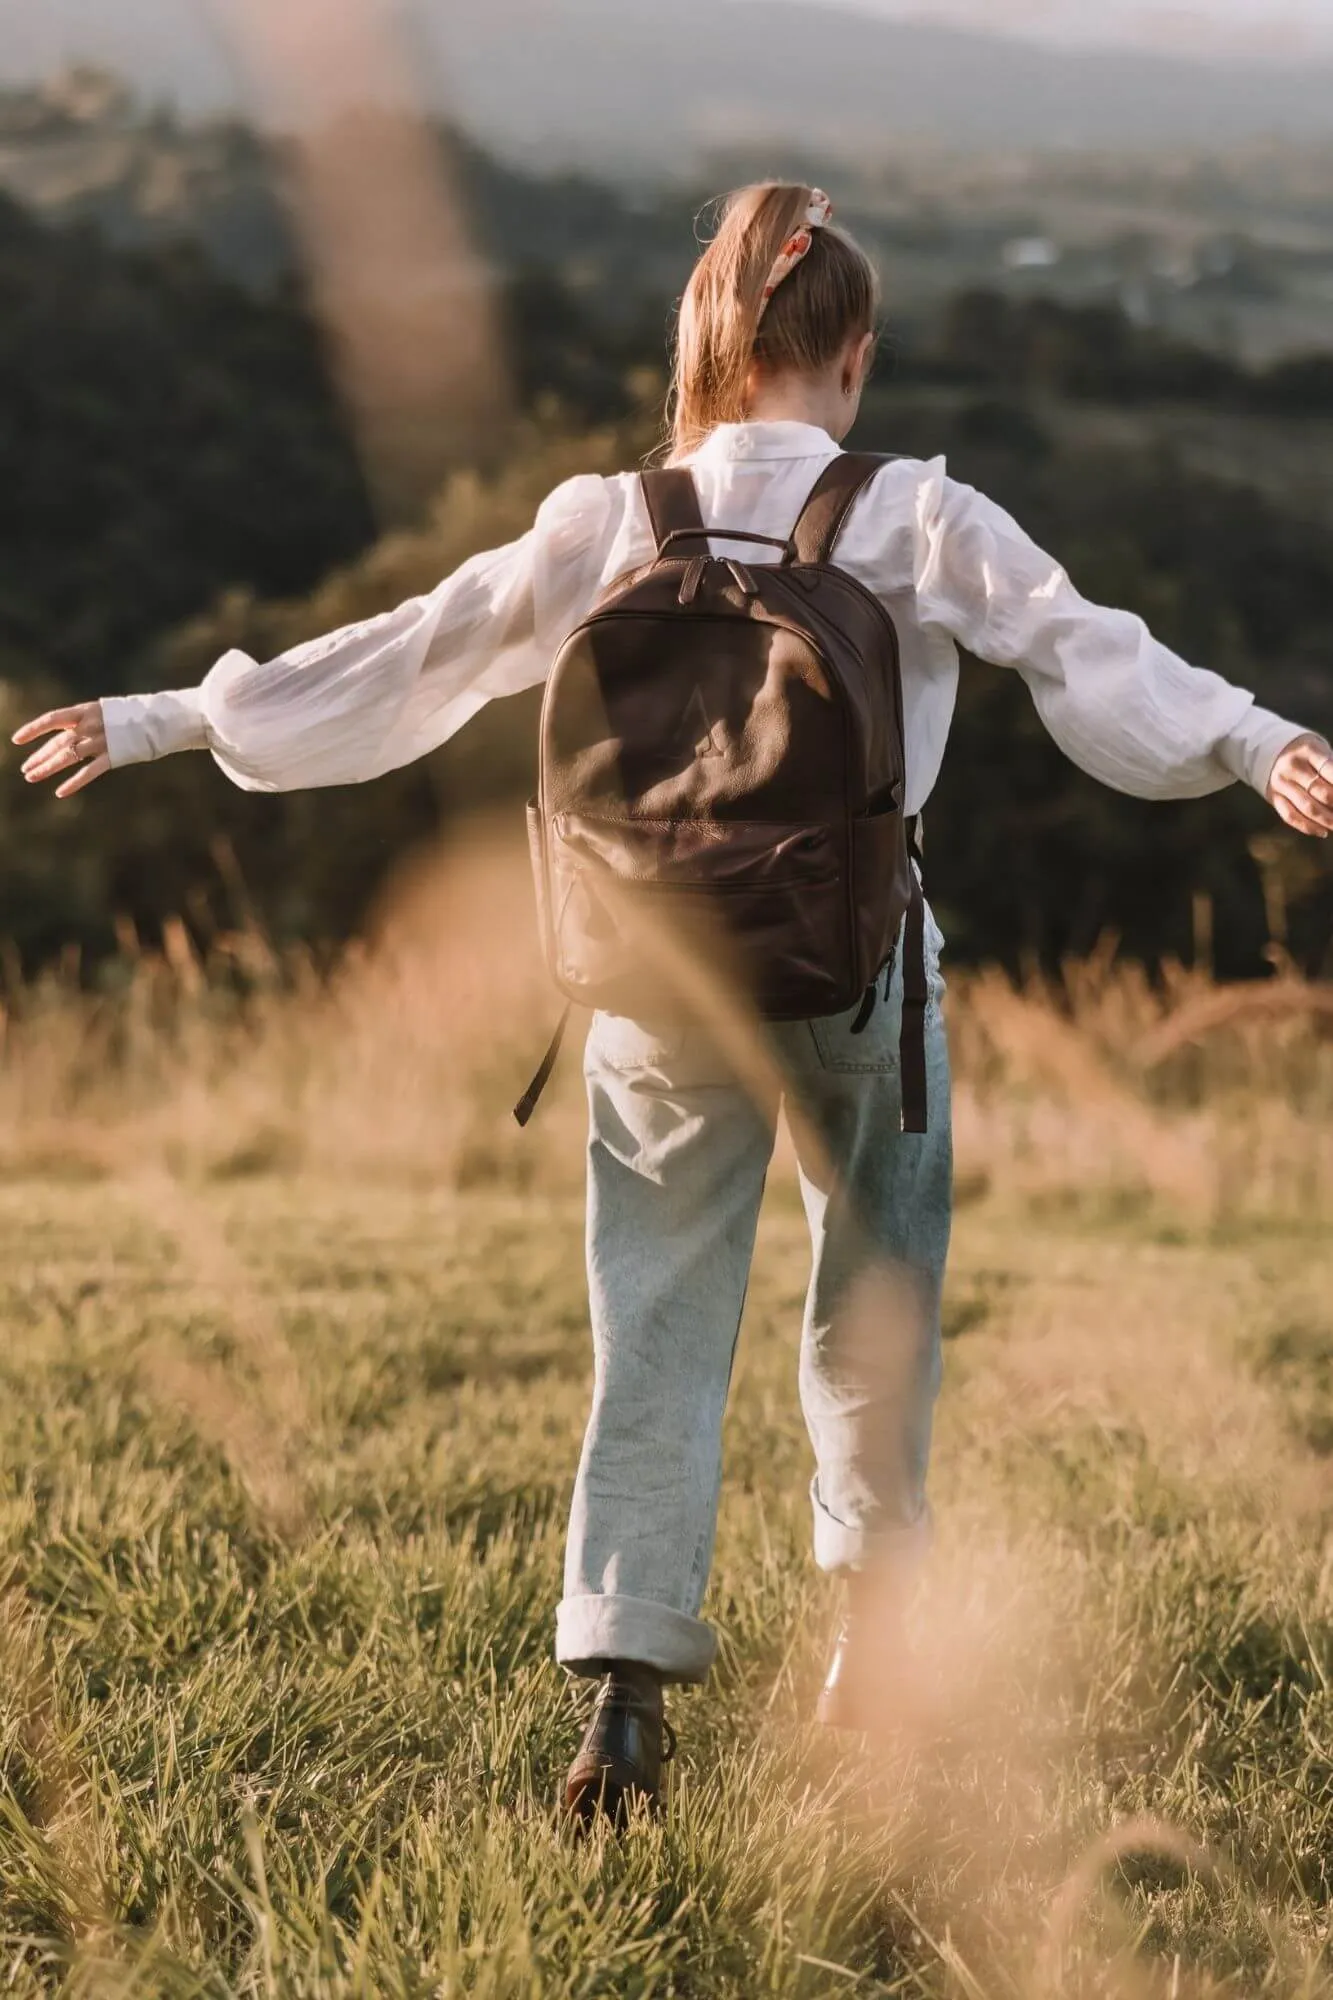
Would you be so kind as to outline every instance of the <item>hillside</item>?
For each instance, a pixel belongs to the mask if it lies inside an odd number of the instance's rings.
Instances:
[[[0,671],[14,678],[54,672],[74,692],[114,686],[117,672],[131,673],[145,643],[234,583],[281,593],[310,588],[334,561],[347,559],[370,539],[374,525],[362,475],[330,384],[317,331],[296,300],[255,301],[185,251],[133,257],[108,248],[89,231],[48,231],[0,196],[0,399],[8,417],[0,436],[0,536],[7,554],[0,589]]]
[[[894,322],[920,320],[968,285],[1114,305],[1139,322],[1258,364],[1327,345],[1333,281],[1333,202],[1328,149],[1288,143],[1258,151],[1141,148],[1137,153],[947,152],[920,148],[904,129],[841,160],[837,134],[820,136],[793,118],[779,141],[763,140],[743,115],[724,121],[705,165],[684,141],[657,181],[544,167],[535,141],[527,163],[505,155],[503,106],[496,107],[497,139],[480,146],[448,118],[436,130],[452,183],[461,187],[474,238],[499,272],[555,268],[599,290],[603,312],[634,311],[650,292],[660,305],[678,295],[709,194],[758,173],[789,172],[831,185],[840,211],[885,270]],[[195,119],[151,104],[115,73],[82,65],[25,88],[0,88],[0,189],[46,221],[88,223],[118,247],[143,248],[188,241],[204,249],[213,265],[253,289],[272,294],[301,263],[292,143],[234,118]],[[337,151],[365,149],[371,125],[363,110],[339,117]],[[486,55],[477,72],[481,88],[501,74]]]
[[[671,259],[688,254],[688,217],[664,207],[637,215],[616,193],[569,180],[542,187],[548,230],[522,204],[523,178],[475,163],[495,198],[479,238],[500,269],[545,243],[555,265],[510,271],[504,311],[519,420],[483,479],[457,466],[418,535],[395,535],[337,574],[374,536],[348,434],[329,392],[316,331],[294,298],[254,299],[179,251],[124,255],[81,233],[47,231],[0,204],[0,382],[19,413],[4,450],[11,562],[0,590],[0,662],[15,723],[58,690],[87,694],[190,683],[232,644],[260,657],[426,590],[471,553],[523,533],[545,491],[575,470],[638,463],[656,434]],[[1333,361],[1317,357],[1258,372],[1138,328],[1122,314],[970,292],[904,335],[869,396],[859,437],[870,447],[948,458],[954,474],[992,493],[1065,563],[1089,596],[1143,612],[1161,638],[1309,725],[1333,722],[1326,639],[1333,573],[1326,524],[1333,458]],[[431,765],[317,798],[249,799],[192,759],[151,772],[72,813],[18,786],[0,810],[0,930],[35,964],[77,942],[92,965],[112,946],[114,912],[131,915],[146,936],[211,894],[220,842],[237,854],[274,934],[323,946],[354,933],[397,859],[479,797],[514,796],[526,780],[533,737],[528,709],[501,704]],[[1261,802],[1239,792],[1168,810],[1110,797],[1063,761],[1010,676],[968,678],[944,782],[932,806],[932,863],[938,903],[960,955],[1054,960],[1119,927],[1128,950],[1149,960],[1190,953],[1195,898],[1207,895],[1217,916],[1219,967],[1231,976],[1261,970],[1273,923],[1247,843],[1267,821]],[[1288,945],[1303,966],[1326,964],[1331,876],[1307,854],[1284,888]],[[596,201],[598,233],[579,257],[577,215]]]

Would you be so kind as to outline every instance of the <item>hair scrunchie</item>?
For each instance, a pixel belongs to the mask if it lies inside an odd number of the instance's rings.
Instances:
[[[802,262],[812,246],[814,230],[826,225],[832,219],[833,207],[830,198],[821,190],[813,188],[803,227],[787,240],[773,266],[762,295],[761,317],[778,288]]]

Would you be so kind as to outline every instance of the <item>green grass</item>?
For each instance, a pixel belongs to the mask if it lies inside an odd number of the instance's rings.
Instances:
[[[768,1206],[731,1412],[724,1507],[709,1614],[723,1635],[713,1683],[672,1701],[682,1746],[669,1812],[616,1840],[574,1845],[552,1807],[578,1728],[578,1696],[550,1659],[564,1515],[590,1385],[577,1198],[259,1175],[203,1183],[13,1181],[0,1187],[0,1272],[7,1337],[0,1361],[0,1987],[15,1994],[649,1996],[1333,1994],[1329,1916],[1333,1845],[1333,1310],[1333,1245],[1310,1228],[1218,1241],[1145,1213],[969,1204],[960,1215],[934,1490],[939,1544],[913,1617],[916,1658],[899,1741],[873,1755],[807,1726],[835,1597],[808,1559],[808,1455],[793,1386],[805,1240],[791,1189],[779,1183]]]

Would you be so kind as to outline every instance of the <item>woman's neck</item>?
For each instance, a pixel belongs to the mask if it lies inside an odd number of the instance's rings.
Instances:
[[[845,418],[846,402],[836,381],[798,376],[784,376],[770,382],[762,381],[754,386],[747,402],[746,420],[758,422],[790,421],[812,425],[836,436],[835,425]]]

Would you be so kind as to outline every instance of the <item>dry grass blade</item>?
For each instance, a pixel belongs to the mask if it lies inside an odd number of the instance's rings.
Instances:
[[[985,1034],[1003,1056],[1013,1076],[1078,1108],[1079,1115],[1112,1136],[1119,1156],[1134,1167],[1149,1186],[1194,1209],[1208,1205],[1207,1179],[1200,1174],[1198,1146],[1118,1077],[1091,1037],[1036,995],[1019,993],[1000,972],[989,972],[969,983],[968,1003]]]
[[[211,0],[220,23],[232,36],[269,120],[284,133],[284,157],[293,164],[295,208],[317,302],[370,474],[388,516],[409,519],[427,503],[457,459],[486,458],[508,406],[501,348],[489,277],[476,255],[441,136],[427,123],[401,23],[375,0]]]
[[[1333,988],[1289,977],[1267,983],[1225,986],[1197,998],[1172,1013],[1133,1050],[1133,1058],[1140,1071],[1149,1072],[1181,1050],[1236,1024],[1333,1020]]]
[[[0,1681],[0,1783],[17,1816],[0,1871],[0,1935],[13,1991],[228,1993],[606,2000],[696,1990],[722,2000],[808,2000],[825,1992],[1022,1996],[1037,1968],[1060,1998],[1333,2000],[1321,1951],[1333,1901],[1327,1746],[1333,1739],[1333,1566],[1329,1564],[1331,1047],[1310,1013],[1217,1035],[1142,1074],[1131,1052],[1212,990],[1193,973],[1153,981],[1105,953],[1049,989],[961,976],[951,995],[962,1160],[973,1194],[959,1216],[933,1492],[940,1541],[908,1630],[884,1641],[891,1751],[818,1742],[806,1725],[833,1603],[809,1563],[809,1463],[791,1364],[810,1252],[789,1156],[775,1166],[733,1388],[713,1596],[722,1665],[706,1696],[674,1699],[680,1781],[666,1821],[576,1853],[560,1842],[550,1807],[577,1728],[549,1652],[566,1502],[588,1398],[579,1079],[571,1063],[528,1136],[508,1116],[551,1025],[520,837],[479,827],[401,882],[370,937],[328,977],[244,930],[199,955],[181,930],[160,954],[132,939],[105,992],[13,986],[0,1072],[1,1560],[26,1579],[15,1643]],[[645,938],[763,1103],[782,1091],[781,1070],[709,959]],[[853,1301],[858,1362],[890,1399],[897,1385],[875,1333],[912,1308],[874,1277]],[[1167,1878],[1113,1844],[1146,1824],[1235,1861],[1200,1889],[1178,1847]],[[1167,1139],[1176,1168],[1155,1180],[1143,1160]],[[1092,1891],[1123,1855],[1115,1899]]]
[[[507,1115],[548,1039],[558,1004],[540,969],[526,853],[515,816],[461,830],[446,849],[405,871],[368,938],[325,980],[300,953],[278,954],[258,931],[219,936],[202,962],[174,927],[166,956],[135,948],[102,998],[59,981],[12,993],[0,1070],[0,1172],[115,1178],[127,1156],[179,1177],[238,1178],[306,1166],[442,1185],[577,1186],[581,1146],[579,1098],[568,1069],[527,1135],[513,1133]],[[1107,955],[1066,969],[1061,988],[1017,988],[998,970],[957,975],[948,1009],[954,1058],[956,1138],[962,1187],[1004,1186],[1023,1198],[1062,1202],[1163,1200],[1193,1222],[1326,1217],[1333,1197],[1333,1057],[1323,988],[1258,987],[1242,996],[1175,969],[1158,985]],[[677,955],[676,988],[690,986],[738,1074],[761,1101],[782,1086],[761,1035],[707,960],[648,935],[645,948]],[[1183,1038],[1225,1019],[1231,1030]]]
[[[13,1584],[0,1593],[0,1667],[8,1700],[21,1716],[20,1743],[34,1782],[26,1812],[20,1812],[10,1793],[0,1818],[10,1850],[32,1846],[31,1860],[40,1874],[50,1874],[74,1948],[107,1951],[115,1933],[99,1862],[100,1842],[92,1780],[71,1747],[67,1729],[62,1727],[58,1692],[40,1623]]]
[[[1149,1854],[1161,1857],[1211,1883],[1222,1878],[1217,1862],[1201,1847],[1177,1829],[1145,1815],[1111,1829],[1092,1846],[1061,1887],[1051,1907],[1046,1927],[1046,1936],[1036,1974],[1036,1994],[1061,1997],[1066,1991],[1066,1968],[1074,1931],[1081,1912],[1108,1871],[1130,1858]]]

